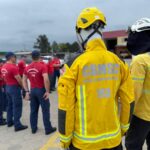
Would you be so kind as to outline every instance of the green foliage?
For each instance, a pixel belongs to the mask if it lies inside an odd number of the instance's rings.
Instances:
[[[38,49],[42,52],[40,53],[49,53],[51,49],[51,48],[50,44],[46,35],[39,35],[37,39],[35,45],[34,43],[34,48]]]
[[[0,55],[5,55],[7,52],[0,51]]]
[[[72,43],[66,42],[68,43],[58,43],[55,41],[54,40],[51,46],[50,43],[46,35],[39,35],[34,44],[34,48],[39,49],[41,52],[42,53],[57,52],[55,53],[60,52],[69,52],[73,53],[76,52],[80,49],[78,43],[76,41]]]
[[[79,50],[79,46],[77,42],[73,42],[72,44],[68,43],[61,43],[59,44],[59,48],[61,52],[73,52],[71,53],[76,52]]]
[[[57,42],[55,40],[52,44],[52,48],[53,52],[58,52],[59,50],[59,46]]]

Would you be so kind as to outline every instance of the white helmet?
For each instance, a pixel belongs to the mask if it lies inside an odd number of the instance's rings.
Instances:
[[[136,21],[136,23],[131,26],[131,31],[134,32],[140,32],[148,30],[150,30],[150,19],[148,18],[141,18],[140,20]]]

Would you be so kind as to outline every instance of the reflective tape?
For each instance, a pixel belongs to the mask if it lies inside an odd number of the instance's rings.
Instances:
[[[119,127],[116,131],[110,132],[103,134],[95,136],[87,136],[79,135],[79,134],[75,132],[74,134],[74,138],[75,136],[76,138],[85,142],[89,142],[94,143],[99,142],[105,140],[111,139],[116,137],[120,135],[121,132]]]
[[[145,88],[142,92],[145,94],[150,94],[150,90],[146,89]]]
[[[79,108],[79,112],[80,126],[80,132],[82,135],[86,135],[87,133],[87,123],[86,108],[86,99],[85,86],[79,86],[78,89],[78,94]]]
[[[95,78],[88,79],[84,79],[83,82],[85,83],[89,83],[101,81],[108,81],[115,80],[116,81],[117,80],[118,82],[119,78],[117,77],[104,77],[102,78],[97,78],[93,79]]]
[[[131,124],[123,125],[125,124],[121,124],[121,129],[125,130],[129,130],[128,129],[130,125]]]
[[[132,78],[134,81],[143,82],[145,78],[146,77],[132,77]]]
[[[72,135],[68,136],[63,136],[65,135],[60,134],[60,141],[64,142],[68,142],[72,139]]]

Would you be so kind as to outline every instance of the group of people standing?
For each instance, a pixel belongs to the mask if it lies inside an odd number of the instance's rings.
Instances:
[[[60,76],[60,60],[55,56],[53,60],[49,60],[47,64],[41,60],[41,56],[39,51],[33,51],[31,55],[32,55],[32,63],[28,65],[27,66],[25,62],[26,58],[27,57],[23,56],[17,65],[17,59],[16,55],[12,52],[8,52],[5,57],[6,57],[6,62],[4,63],[1,59],[0,62],[0,125],[6,125],[6,123],[9,128],[10,127],[14,126],[14,130],[17,132],[18,131],[24,130],[28,128],[28,126],[22,124],[20,120],[22,115],[23,101],[22,102],[23,97],[26,100],[30,100],[30,107],[31,109],[30,114],[30,118],[31,130],[34,135],[37,132],[38,128],[38,113],[39,107],[40,105],[42,109],[43,119],[45,130],[45,134],[47,135],[51,133],[56,131],[56,128],[52,126],[50,119],[50,106],[49,95],[50,91],[55,90],[56,78]],[[6,108],[7,112],[7,117],[8,118],[4,119],[3,114],[4,108]],[[29,83],[30,81],[30,85],[29,87]],[[5,103],[5,107],[4,106]]]

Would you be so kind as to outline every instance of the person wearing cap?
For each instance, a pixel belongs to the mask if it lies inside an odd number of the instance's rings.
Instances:
[[[25,63],[26,59],[26,56],[24,55],[22,55],[20,61],[18,63],[19,73],[22,79],[24,70],[26,67],[26,61]],[[25,92],[23,88],[22,91],[23,99],[25,96]]]
[[[22,124],[20,120],[22,115],[22,98],[21,94],[22,82],[21,78],[19,74],[19,70],[16,64],[16,55],[12,52],[8,52],[6,55],[6,59],[7,61],[3,66],[1,70],[1,72],[3,76],[4,80],[6,84],[6,95],[8,100],[7,117],[7,123],[8,127],[10,127],[14,125],[15,131],[20,131],[28,128],[27,126],[23,125]]]
[[[52,90],[55,90],[56,89],[55,85],[56,87],[56,81],[58,77],[59,79],[60,75],[60,70],[61,64],[60,60],[55,53],[53,60],[52,59],[54,70],[54,74],[53,81],[53,85]]]
[[[26,61],[26,56],[24,55],[22,55],[20,61],[18,63],[19,73],[22,78],[24,71],[25,67],[26,69],[26,64],[25,59]]]
[[[48,72],[46,64],[41,63],[40,58],[40,52],[38,51],[33,51],[32,54],[32,58],[33,62],[28,66],[26,68],[24,72],[23,78],[23,82],[24,88],[26,92],[26,99],[30,99],[30,105],[31,109],[30,116],[30,122],[33,135],[34,134],[36,133],[38,129],[37,125],[38,119],[38,114],[39,106],[41,106],[42,110],[44,126],[45,126],[45,134],[47,135],[56,131],[56,127],[52,127],[50,120],[50,105],[49,96],[50,88],[50,84],[48,76]],[[29,89],[27,79],[29,79],[31,86],[31,90],[29,93]]]
[[[52,58],[49,58],[49,60],[47,64],[48,70],[49,79],[51,84],[50,85],[50,91],[54,90],[53,89],[53,82],[54,74],[54,70]]]
[[[1,72],[1,70],[3,65],[3,61],[4,60],[0,59],[0,126],[8,124],[6,123],[6,119],[3,118],[3,112],[4,104],[3,91],[3,78]]]

